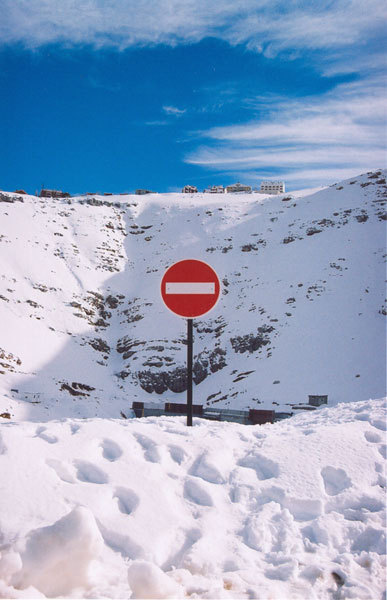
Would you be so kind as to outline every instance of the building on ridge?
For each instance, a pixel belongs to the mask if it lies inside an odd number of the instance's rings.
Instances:
[[[41,189],[39,196],[43,198],[67,198],[71,197],[69,193],[58,190]]]
[[[285,193],[285,182],[283,181],[262,181],[260,187],[260,192],[262,193],[273,194],[278,194]]]
[[[224,187],[221,185],[214,185],[210,187],[209,187],[202,191],[205,193],[224,193],[225,191]]]
[[[247,186],[238,182],[236,183],[225,187],[225,193],[242,193],[240,192],[247,193],[252,193],[252,189],[251,186]]]
[[[196,193],[198,192],[197,187],[189,185],[185,185],[182,190],[182,193]]]

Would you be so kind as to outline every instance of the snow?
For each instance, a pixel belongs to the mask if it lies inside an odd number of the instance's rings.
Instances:
[[[280,195],[152,194],[145,196],[79,197],[64,201],[0,192],[0,598],[256,598],[260,600],[382,600],[385,577],[386,342],[385,327],[385,171],[363,175],[330,187]],[[135,419],[131,407],[134,400],[154,406],[168,402],[184,402],[185,322],[165,309],[160,296],[160,281],[167,267],[184,257],[206,261],[218,272],[223,291],[215,310],[194,322],[194,365],[201,378],[194,387],[194,402],[214,410],[260,408],[295,414],[273,425],[251,426],[193,418],[193,428],[186,428],[185,417],[152,417]],[[311,411],[303,410],[310,395],[328,395],[328,406]]]
[[[366,600],[382,598],[385,560],[385,400],[370,400],[339,405],[302,414],[273,425],[247,426],[194,419],[193,428],[187,428],[184,417],[151,417],[143,419],[63,419],[43,422],[3,422],[0,429],[0,541],[0,597],[7,598],[255,598],[264,600],[353,598]]]
[[[87,205],[88,198],[50,199],[23,196],[23,202],[0,202],[0,319],[2,324],[1,349],[11,359],[1,359],[0,413],[8,412],[17,419],[43,421],[61,417],[129,417],[128,399],[156,403],[185,402],[184,386],[170,383],[186,365],[185,321],[167,311],[160,297],[160,283],[166,268],[181,258],[194,258],[208,262],[218,272],[223,292],[215,310],[194,322],[194,360],[205,378],[194,386],[194,402],[219,408],[290,410],[291,404],[307,403],[308,394],[328,394],[329,404],[385,396],[385,221],[382,215],[386,190],[382,172],[366,174],[327,188],[273,196],[261,194],[152,194],[145,196],[92,197],[102,205]],[[255,350],[247,345],[248,335],[257,336],[258,327],[266,330],[263,345]],[[93,387],[82,396],[70,395],[73,382]],[[160,386],[148,384],[151,377],[159,377]],[[245,345],[238,351],[238,340]]]
[[[24,542],[24,547],[20,554],[22,568],[12,575],[15,587],[23,589],[32,586],[49,597],[64,595],[77,587],[86,587],[89,583],[88,570],[90,562],[99,556],[103,543],[103,539],[97,526],[93,515],[87,508],[79,506],[50,526],[42,527],[30,532]]]

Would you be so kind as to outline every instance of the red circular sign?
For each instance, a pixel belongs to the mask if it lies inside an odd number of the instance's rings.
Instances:
[[[201,316],[210,311],[215,305],[219,297],[220,291],[220,285],[218,277],[216,273],[208,264],[198,260],[190,259],[186,259],[178,262],[169,267],[162,278],[161,287],[161,294],[164,302],[169,309],[174,313],[182,317],[189,318],[193,318]]]

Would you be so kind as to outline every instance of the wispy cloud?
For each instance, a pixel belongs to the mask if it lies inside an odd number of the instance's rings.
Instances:
[[[104,81],[99,79],[99,78],[89,74],[88,81],[91,87],[97,89],[101,89],[112,92],[120,92],[122,88],[121,84],[119,83],[107,83]]]
[[[154,120],[152,121],[147,121],[146,120],[145,125],[150,126],[164,126],[169,124],[170,123],[166,120]]]
[[[376,80],[338,86],[335,90],[319,98],[300,99],[296,101],[283,98],[277,100],[263,121],[253,121],[248,124],[213,128],[201,134],[206,143],[186,157],[186,162],[222,172],[231,171],[242,173],[249,177],[267,173],[289,179],[299,179],[302,171],[305,178],[312,180],[323,175],[328,183],[337,178],[338,174],[348,174],[348,177],[357,172],[385,165],[385,93],[383,81]],[[265,103],[265,98],[256,101]]]
[[[186,114],[186,109],[180,109],[176,107],[172,106],[163,106],[162,109],[167,115],[172,115],[178,117],[182,116],[185,112]]]
[[[234,0],[219,0],[212,2],[205,0],[2,0],[2,23],[0,27],[0,40],[4,43],[21,43],[30,48],[36,48],[47,43],[88,44],[98,47],[115,47],[123,49],[136,45],[175,44],[197,42],[209,36],[218,38],[235,45],[244,44],[250,49],[272,57],[281,53],[292,59],[306,50],[325,51],[319,58],[322,69],[331,68],[334,61],[336,71],[340,70],[340,57],[347,48],[351,48],[351,61],[347,55],[341,68],[345,70],[364,54],[364,45],[368,39],[377,39],[383,42],[387,15],[387,4],[377,0],[338,0],[318,2],[299,2],[291,0],[245,0],[238,2]],[[366,51],[382,57],[383,48],[376,46]]]

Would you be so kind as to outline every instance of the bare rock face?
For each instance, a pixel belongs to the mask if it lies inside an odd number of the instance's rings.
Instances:
[[[5,374],[6,371],[13,372],[17,371],[17,368],[22,364],[21,359],[13,354],[8,352],[1,348],[0,349],[0,374]]]
[[[69,392],[73,396],[90,396],[89,392],[94,391],[95,388],[86,384],[81,383],[77,382],[73,382],[70,384],[63,382],[60,388],[61,391],[65,391]]]
[[[169,390],[175,393],[180,393],[186,391],[187,387],[187,371],[186,366],[179,366],[167,371],[165,370],[153,371],[149,369],[131,373],[138,381],[142,389],[150,393],[156,393],[161,394]],[[207,376],[225,367],[227,363],[225,359],[226,351],[218,347],[210,352],[206,351],[199,354],[194,361],[193,368],[193,382],[197,385],[203,381]],[[129,372],[124,374],[127,376]]]
[[[270,343],[270,338],[269,334],[274,331],[274,327],[265,325],[257,329],[257,334],[252,333],[242,336],[237,336],[231,339],[231,344],[235,352],[240,353],[248,352],[251,353],[256,351]]]
[[[140,384],[141,388],[150,393],[157,392],[155,393],[161,394],[168,390],[168,386],[165,380],[165,373],[155,373],[149,370],[144,371],[137,372],[137,377]]]
[[[14,197],[16,196],[10,196],[6,194],[2,193],[0,193],[0,202],[14,203],[15,201],[24,202],[23,198],[20,196]]]
[[[168,387],[172,392],[179,393],[185,391],[187,388],[187,369],[184,367],[178,367],[166,375],[166,383]]]
[[[109,354],[110,352],[110,348],[108,344],[103,339],[99,338],[94,338],[96,339],[92,339],[89,341],[89,345],[97,351],[102,353]]]

